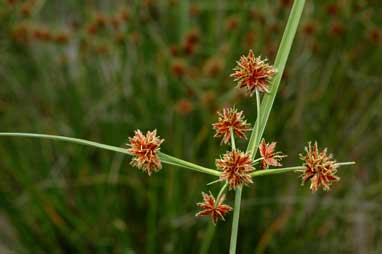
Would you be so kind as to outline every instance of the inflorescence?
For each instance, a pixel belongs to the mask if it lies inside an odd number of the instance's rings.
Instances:
[[[258,146],[260,157],[257,159],[252,158],[252,154],[248,152],[243,152],[235,148],[234,140],[234,136],[242,139],[247,139],[246,132],[252,130],[251,126],[245,119],[243,111],[239,111],[234,107],[229,107],[217,112],[218,121],[212,125],[215,132],[215,137],[221,138],[221,145],[231,143],[232,148],[216,160],[216,167],[220,173],[216,182],[223,182],[223,186],[220,191],[216,199],[211,193],[207,194],[202,192],[203,201],[196,205],[202,209],[196,216],[210,216],[214,225],[219,219],[224,220],[224,216],[233,209],[228,205],[224,204],[226,187],[228,186],[228,190],[233,190],[240,186],[247,186],[253,183],[251,174],[256,171],[255,165],[259,164],[259,170],[273,170],[268,167],[278,167],[282,166],[281,162],[286,156],[282,152],[276,151],[276,142],[266,143],[264,137]],[[336,173],[338,165],[331,155],[327,155],[327,149],[319,151],[317,143],[312,146],[310,142],[305,149],[306,154],[300,154],[300,159],[304,162],[300,169],[295,171],[301,172],[302,184],[311,181],[310,189],[315,193],[321,185],[325,191],[330,190],[330,185],[335,182],[340,180]],[[235,71],[231,75],[237,83],[239,88],[246,88],[250,97],[255,93],[268,93],[270,90],[270,82],[272,78],[276,73],[276,70],[259,57],[255,57],[251,49],[247,56],[242,56],[233,70]],[[153,171],[159,171],[162,167],[158,154],[161,144],[164,140],[157,136],[156,130],[147,132],[145,136],[140,130],[136,130],[134,136],[129,138],[128,151],[133,157],[131,164],[141,169],[151,175]]]
[[[131,147],[127,150],[133,157],[131,163],[132,165],[141,169],[151,175],[153,171],[159,171],[162,167],[161,162],[157,154],[160,149],[160,145],[164,140],[157,136],[157,131],[148,131],[145,136],[140,130],[136,130],[134,136],[129,138],[129,142],[128,146]]]

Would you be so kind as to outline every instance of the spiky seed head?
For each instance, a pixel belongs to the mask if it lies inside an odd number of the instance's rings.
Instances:
[[[201,202],[197,203],[197,206],[201,207],[203,210],[197,213],[195,216],[205,216],[210,215],[213,223],[214,223],[215,225],[219,218],[224,221],[224,215],[232,211],[232,207],[223,203],[225,199],[225,195],[224,194],[217,200],[215,200],[215,199],[211,193],[209,194],[202,192],[203,200],[203,202]]]
[[[256,169],[252,166],[253,162],[249,153],[245,153],[238,150],[234,150],[226,153],[219,159],[216,160],[216,167],[223,172],[220,176],[220,180],[228,182],[229,189],[234,189],[238,186],[244,184],[242,185],[247,185],[253,183],[253,182],[249,173]]]
[[[313,146],[310,141],[307,147],[305,147],[305,154],[300,154],[300,159],[303,160],[305,168],[301,176],[302,178],[302,184],[304,184],[310,180],[311,182],[310,188],[312,192],[316,192],[321,185],[324,191],[329,191],[331,183],[341,180],[337,175],[336,177],[337,167],[336,161],[335,161],[330,154],[327,154],[327,149],[320,151],[316,141]]]
[[[130,164],[148,173],[148,175],[151,175],[153,171],[158,171],[162,168],[160,160],[157,153],[160,149],[160,145],[164,140],[157,136],[157,130],[151,131],[147,131],[145,136],[140,130],[136,130],[134,136],[129,138],[129,144],[127,144],[130,148],[126,150],[133,156]]]
[[[243,114],[243,110],[238,112],[234,106],[230,108],[224,108],[221,112],[217,112],[218,116],[218,122],[213,124],[213,128],[216,132],[214,137],[223,137],[221,142],[225,144],[229,143],[230,139],[230,131],[231,127],[236,136],[246,139],[247,138],[245,132],[252,130],[249,123],[247,123]]]
[[[287,156],[282,153],[283,152],[275,152],[276,145],[277,143],[276,142],[266,143],[264,138],[263,138],[259,146],[259,151],[262,158],[261,164],[261,168],[264,169],[269,167],[267,166],[273,166],[278,167],[283,165],[279,162]]]
[[[237,63],[236,67],[234,67],[234,71],[231,75],[238,83],[238,87],[246,89],[249,95],[252,96],[256,91],[269,93],[269,83],[271,79],[277,72],[275,68],[268,64],[266,59],[262,60],[261,57],[255,57],[255,56],[252,50],[250,50],[247,56],[243,55]]]

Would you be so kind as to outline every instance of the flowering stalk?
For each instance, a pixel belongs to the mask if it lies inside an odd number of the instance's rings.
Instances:
[[[254,158],[266,125],[278,88],[286,63],[299,22],[305,4],[305,0],[296,0],[293,4],[283,36],[277,54],[274,65],[277,70],[277,73],[271,82],[271,90],[269,94],[264,95],[264,98],[260,110],[258,108],[258,117],[256,123],[256,128],[252,131],[247,148],[247,152],[249,152],[252,158]],[[236,190],[235,199],[235,207],[233,220],[238,222],[241,199],[241,193],[242,189],[241,186]],[[230,254],[236,254],[237,234],[237,224],[233,224],[231,235],[230,248]],[[259,117],[260,113],[263,117],[262,119]],[[258,99],[258,95],[256,92],[256,98]],[[257,106],[259,103],[257,99]]]

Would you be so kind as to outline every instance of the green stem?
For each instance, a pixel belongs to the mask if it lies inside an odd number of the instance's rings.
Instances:
[[[340,162],[335,164],[338,166],[343,166],[350,165],[354,165],[357,163],[353,161],[354,162]]]
[[[231,233],[230,244],[230,249],[229,253],[231,254],[235,254],[236,253],[237,239],[238,231],[239,219],[240,211],[241,199],[242,189],[242,185],[236,187],[235,196],[234,207],[233,220]]]
[[[121,153],[130,155],[125,148],[117,147],[91,141],[83,139],[74,138],[63,136],[42,134],[28,133],[4,132],[0,132],[0,136],[11,136],[24,137],[39,138],[53,140],[57,140],[69,142],[84,145],[95,147],[107,150]],[[164,164],[174,165],[180,167],[207,174],[216,176],[220,176],[221,172],[201,166],[197,165],[193,163],[182,160],[166,154],[159,152],[158,156]]]
[[[305,167],[303,166],[298,166],[294,167],[289,167],[273,169],[267,169],[255,171],[250,174],[253,177],[267,175],[283,173],[285,173],[298,170],[305,169]]]
[[[217,179],[217,180],[212,181],[206,184],[208,186],[216,183],[221,182],[221,179]]]
[[[234,253],[236,252],[237,238],[239,221],[240,213],[241,199],[242,189],[242,185],[236,187],[235,194],[234,209],[232,225],[230,243],[230,253]],[[232,151],[236,150],[236,149],[233,130],[232,127],[230,130],[231,134],[231,139]]]
[[[217,198],[216,199],[216,203],[218,203],[218,201],[224,192],[227,186],[228,186],[228,182],[226,182],[221,189],[218,194]]]
[[[216,228],[216,227],[213,223],[209,223],[207,230],[203,238],[202,246],[201,247],[200,254],[207,254],[211,244]]]
[[[258,162],[259,161],[263,160],[263,157],[260,157],[254,160],[253,161],[254,164]]]
[[[231,141],[232,151],[236,150],[236,148],[233,129],[231,126],[230,129]]]
[[[230,249],[230,254],[235,254],[236,252],[237,239],[239,220],[240,212],[241,200],[242,190],[242,186],[238,186],[236,189],[235,196],[234,211],[232,228],[231,232]],[[260,99],[259,92],[256,90],[257,115],[256,128],[254,128],[254,136],[255,144],[257,143],[258,135],[259,135],[260,113]],[[253,152],[254,153],[256,149],[250,151],[251,153],[251,158],[255,157],[254,156]],[[231,128],[231,139],[233,139],[233,133]],[[233,148],[234,150],[234,145]],[[247,151],[248,153],[248,148]]]
[[[252,172],[250,175],[253,177],[267,175],[276,174],[285,173],[293,171],[300,171],[305,170],[305,166],[296,166],[292,167],[288,167],[272,169],[266,169]],[[353,162],[339,162],[341,163],[336,163],[337,166],[340,166],[353,165],[357,163]]]
[[[259,143],[257,140],[259,139],[260,125],[260,115],[261,117],[260,110],[260,97],[259,92],[256,88],[256,108],[257,112],[256,125],[254,137],[254,144],[256,145],[251,147],[249,152],[251,153],[251,157],[252,159],[255,155],[255,151],[257,151],[257,147]]]

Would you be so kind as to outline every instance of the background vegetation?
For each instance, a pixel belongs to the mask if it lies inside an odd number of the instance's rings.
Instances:
[[[136,128],[147,130],[157,128],[160,136],[166,139],[162,149],[167,153],[212,167],[215,159],[225,150],[213,136],[211,125],[216,119],[215,111],[225,105],[235,104],[244,111],[251,122],[256,118],[254,98],[246,98],[232,88],[234,84],[229,75],[236,59],[251,48],[272,63],[285,25],[292,1],[284,0],[229,1],[147,0],[143,1],[59,0],[7,0],[0,2],[0,130],[57,134],[83,138],[114,145],[123,145]],[[253,188],[244,188],[237,253],[382,253],[382,158],[380,149],[382,137],[382,6],[379,0],[322,1],[308,1],[265,135],[268,140],[277,140],[281,150],[290,154],[284,165],[298,165],[298,154],[309,140],[317,140],[321,146],[327,146],[339,161],[356,160],[358,165],[339,169],[341,180],[329,193],[311,194],[307,186],[301,187],[297,175],[291,174],[257,178]],[[198,253],[202,246],[210,246],[208,253],[224,253],[228,248],[231,219],[216,226],[214,235],[207,219],[194,218],[201,192],[212,178],[166,166],[161,172],[150,177],[130,166],[126,156],[71,144],[30,139],[2,137],[0,141],[0,253]],[[232,203],[233,191],[228,198]]]

